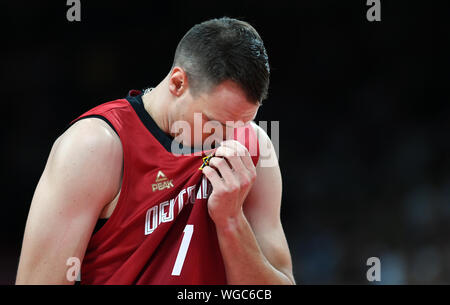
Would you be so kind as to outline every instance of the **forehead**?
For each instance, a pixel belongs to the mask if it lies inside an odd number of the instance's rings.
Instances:
[[[212,119],[224,122],[227,121],[242,121],[246,123],[254,119],[256,115],[259,105],[256,101],[250,101],[246,96],[245,92],[237,84],[232,81],[227,80],[218,85],[207,93],[203,95],[203,113]]]

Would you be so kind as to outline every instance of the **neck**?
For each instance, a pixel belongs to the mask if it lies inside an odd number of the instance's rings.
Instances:
[[[167,86],[166,79],[159,84],[159,85],[143,95],[142,98],[145,110],[146,110],[161,130],[167,134],[170,134],[170,129],[168,107],[170,103],[170,96],[167,96],[166,92],[169,90],[164,90],[164,86]]]

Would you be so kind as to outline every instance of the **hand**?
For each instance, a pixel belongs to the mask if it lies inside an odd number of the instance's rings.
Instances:
[[[202,169],[204,174],[210,182],[213,188],[212,192],[208,200],[208,209],[210,217],[212,218],[216,225],[228,225],[229,221],[243,215],[243,203],[251,188],[256,178],[256,169],[253,163],[249,152],[242,144],[234,140],[229,140],[221,143],[221,146],[216,150],[215,155],[209,162],[209,166],[206,166]]]

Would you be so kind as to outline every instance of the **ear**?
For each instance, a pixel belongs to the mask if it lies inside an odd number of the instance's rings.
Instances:
[[[178,97],[185,93],[188,88],[188,79],[187,74],[184,70],[183,68],[177,66],[175,67],[174,67],[169,77],[169,90],[173,95]]]

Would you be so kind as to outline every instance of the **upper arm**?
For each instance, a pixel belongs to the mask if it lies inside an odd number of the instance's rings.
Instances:
[[[27,220],[16,282],[20,284],[25,283],[69,283],[66,278],[67,258],[76,257],[82,261],[88,243],[99,214],[105,205],[112,200],[117,193],[120,186],[123,153],[119,138],[106,123],[98,119],[84,119],[74,124],[60,137],[56,140],[53,146],[43,173],[35,190]]]
[[[248,195],[244,204],[244,212],[252,228],[259,245],[263,253],[270,263],[278,270],[282,272],[291,279],[293,283],[295,282],[292,271],[292,262],[288,246],[281,222],[280,216],[282,187],[282,181],[281,174],[273,144],[267,134],[259,127],[254,125],[255,131],[257,131],[260,149],[260,158],[256,167],[257,176],[253,186]]]

